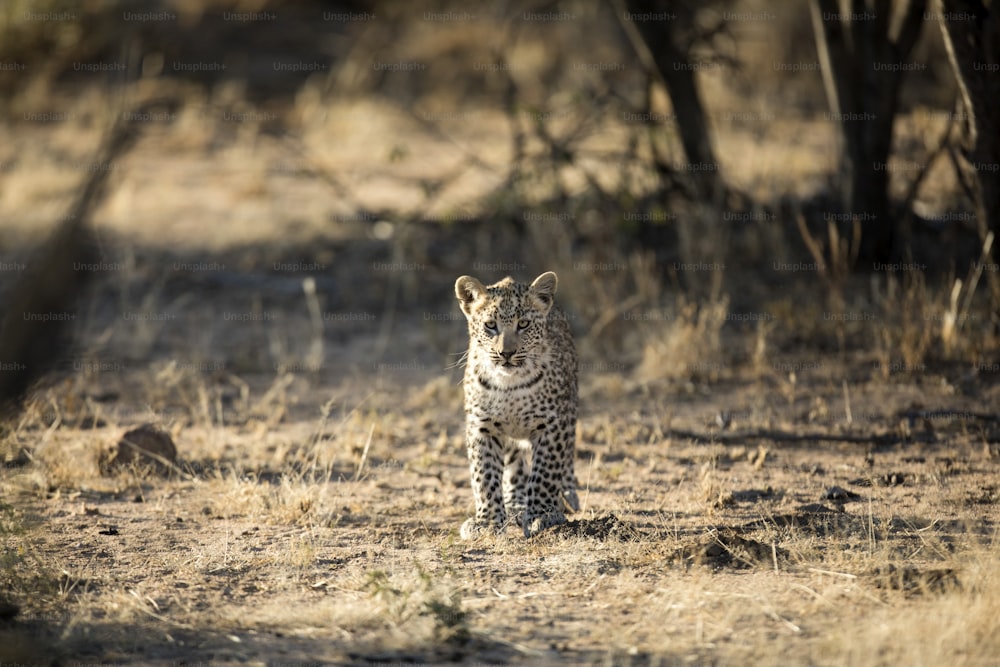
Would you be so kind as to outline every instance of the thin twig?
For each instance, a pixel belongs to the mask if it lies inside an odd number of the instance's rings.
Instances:
[[[375,425],[373,421],[364,447],[359,465],[355,475],[354,481],[359,481],[368,457],[369,452],[373,436]]]
[[[857,575],[812,567],[808,567],[807,570],[811,572],[833,576],[836,576],[852,580],[856,580],[859,578]]]

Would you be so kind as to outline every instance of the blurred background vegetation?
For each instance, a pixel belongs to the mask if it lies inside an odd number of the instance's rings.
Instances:
[[[998,159],[994,114],[984,114],[995,86],[997,55],[988,49],[997,20],[988,3],[881,0],[789,2],[762,0],[459,3],[289,0],[13,0],[0,7],[0,144],[0,253],[14,263],[59,221],[86,182],[106,177],[108,190],[76,219],[96,230],[100,258],[115,269],[86,321],[97,354],[143,359],[177,353],[170,332],[203,360],[224,340],[226,362],[248,370],[318,364],[290,324],[285,338],[268,333],[245,343],[223,332],[196,346],[182,332],[205,315],[192,303],[240,300],[259,310],[293,308],[310,331],[304,278],[313,277],[324,313],[374,313],[345,334],[327,321],[327,338],[377,332],[379,344],[364,354],[365,361],[444,360],[464,346],[449,287],[455,276],[471,272],[486,281],[556,269],[587,359],[634,370],[646,381],[774,371],[774,355],[802,348],[853,354],[877,375],[927,370],[929,364],[980,375],[995,366],[1000,286],[992,248]],[[119,322],[101,338],[109,317],[131,303],[156,310],[187,309],[190,317],[173,322]],[[127,126],[137,142],[112,161],[98,158],[114,124]],[[392,345],[406,328],[421,332],[414,345]]]

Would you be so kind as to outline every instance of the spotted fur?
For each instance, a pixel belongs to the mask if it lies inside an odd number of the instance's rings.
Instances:
[[[467,448],[476,513],[461,526],[461,537],[468,539],[487,529],[501,532],[509,522],[519,523],[528,537],[548,527],[565,522],[564,505],[578,511],[577,482],[574,471],[575,435],[578,403],[576,351],[566,317],[554,302],[557,285],[557,274],[547,271],[529,285],[508,278],[486,288],[474,277],[462,276],[456,281],[455,290],[461,309],[467,318],[470,341],[464,380]]]

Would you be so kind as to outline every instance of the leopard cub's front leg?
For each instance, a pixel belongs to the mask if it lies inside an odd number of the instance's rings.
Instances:
[[[497,533],[502,532],[507,520],[502,489],[503,465],[501,439],[488,423],[469,418],[466,428],[467,450],[470,466],[471,482],[475,503],[475,516],[466,520],[461,527],[460,536],[464,539],[470,539],[490,529]]]
[[[525,537],[530,537],[549,527],[565,523],[566,519],[563,504],[564,498],[568,498],[567,492],[572,493],[572,498],[576,497],[575,488],[565,486],[566,480],[565,457],[563,451],[563,444],[559,438],[552,438],[546,430],[537,430],[532,433],[531,441],[532,445],[531,466],[526,485],[526,510],[522,520],[522,526]]]
[[[503,483],[503,501],[509,523],[516,525],[522,524],[526,506],[526,490],[530,464],[527,452],[518,440],[507,439],[504,454]]]

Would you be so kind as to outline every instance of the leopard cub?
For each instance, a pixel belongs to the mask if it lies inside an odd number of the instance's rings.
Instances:
[[[517,282],[509,277],[485,288],[478,279],[466,275],[457,279],[454,290],[467,321],[470,341],[464,378],[467,447],[476,514],[461,526],[461,536],[466,540],[489,528],[498,533],[511,521],[519,523],[528,537],[548,527],[566,522],[563,505],[578,511],[577,482],[574,471],[575,436],[578,404],[577,358],[572,335],[563,311],[554,302],[558,279],[554,272],[545,272],[529,284]]]

